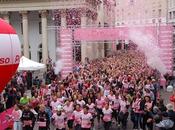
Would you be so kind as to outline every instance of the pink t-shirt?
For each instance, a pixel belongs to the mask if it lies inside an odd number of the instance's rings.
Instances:
[[[112,112],[113,112],[111,108],[105,109],[107,108],[103,108],[102,111],[104,115],[103,117],[103,121],[108,122],[112,120]]]
[[[63,98],[59,98],[56,100],[62,104],[64,103],[64,102]]]
[[[140,105],[141,99],[138,99],[138,98],[133,102],[132,107],[134,112],[139,113],[140,111]]]
[[[127,84],[129,83],[123,82],[123,85],[124,89],[128,89],[129,85]]]
[[[74,121],[75,125],[80,124],[81,124],[81,116],[83,112],[84,111],[79,111],[75,110],[73,113],[74,117]]]
[[[65,113],[61,113],[60,117],[59,115],[58,117],[57,113],[54,113],[52,117],[54,120],[54,124],[56,128],[61,129],[66,128],[66,124],[65,120],[66,116]]]
[[[89,108],[89,113],[93,114],[91,115],[95,114],[95,104],[93,103],[89,104],[91,105],[87,104],[87,105]]]
[[[86,114],[82,113],[81,116],[81,121],[82,119],[81,123],[81,127],[84,128],[91,128],[91,119],[93,118],[91,114],[89,113]]]
[[[80,100],[76,100],[76,103],[80,105],[82,108],[85,104],[85,101],[83,100],[78,101]]]
[[[113,102],[112,108],[115,110],[119,110],[120,104],[120,99],[115,99]]]
[[[110,102],[111,102],[115,100],[115,95],[109,95],[107,96]]]
[[[124,113],[128,112],[127,111],[127,107],[126,109],[127,103],[128,102],[121,100],[120,101],[120,111]]]
[[[67,120],[73,120],[73,113],[74,107],[73,106],[73,102],[71,102],[69,106],[65,105],[64,108],[63,108],[67,117]]]
[[[58,101],[54,102],[56,101],[52,101],[50,105],[51,105],[53,111],[55,111],[56,110],[58,105],[60,105],[62,104]]]
[[[98,99],[96,99],[97,108],[100,109],[102,109],[103,106],[105,101],[103,101],[105,100],[101,98],[100,100]]]
[[[17,110],[13,110],[12,113],[12,117],[14,121],[20,121],[20,119],[22,115],[22,111],[20,110],[15,111]]]

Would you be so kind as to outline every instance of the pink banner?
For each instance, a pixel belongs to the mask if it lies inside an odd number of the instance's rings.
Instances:
[[[110,40],[114,40],[118,39],[121,40],[128,39],[129,35],[128,37],[130,29],[140,31],[145,33],[143,34],[149,34],[154,36],[155,37],[157,33],[157,30],[155,26],[149,26],[147,27],[131,27],[133,28],[125,27],[108,28],[79,28],[74,31],[74,40],[81,41],[81,40],[88,41],[95,41]]]
[[[114,41],[118,39],[119,40],[124,40],[129,39],[129,33],[130,29],[138,31],[145,34],[146,35],[148,34],[154,38],[154,40],[158,40],[159,41],[159,45],[162,50],[162,54],[159,56],[163,57],[162,61],[166,64],[167,68],[172,70],[173,66],[172,60],[169,59],[173,59],[172,40],[173,29],[171,25],[164,25],[159,27],[157,26],[141,26],[129,28],[130,27],[126,27],[106,28],[100,28],[102,27],[96,28],[80,28],[74,29],[74,34],[73,34],[75,42],[76,41],[99,41],[110,40]],[[63,72],[64,76],[68,75],[72,70],[73,64],[72,43],[72,33],[71,29],[62,29],[60,33],[61,46],[64,50],[64,51],[61,55],[62,59],[63,59],[65,67],[63,68]],[[159,34],[158,36],[158,32],[159,30]]]
[[[9,127],[13,127],[13,120],[8,117],[12,114],[13,108],[11,108],[1,113],[0,114],[0,130],[4,130]]]
[[[71,71],[72,73],[73,63],[73,59],[72,44],[72,30],[70,29],[61,29],[60,32],[60,41],[61,41],[60,45],[62,50],[63,50],[60,55],[61,57],[62,62],[63,60],[63,66],[64,66],[62,70],[62,77],[65,78]]]

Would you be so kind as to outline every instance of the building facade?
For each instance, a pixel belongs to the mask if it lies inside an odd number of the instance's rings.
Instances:
[[[149,24],[162,23],[166,23],[167,21],[167,0],[116,0],[116,6],[115,10],[116,16],[115,22],[116,26],[125,25],[140,25]]]
[[[167,16],[168,22],[168,23],[173,24],[174,29],[173,38],[173,52],[174,56],[173,54],[174,58],[173,60],[174,66],[174,71],[175,69],[175,0],[167,0],[168,4],[167,2],[168,8]]]
[[[107,26],[111,27],[118,26],[141,25],[150,24],[154,24],[158,25],[166,23],[167,19],[171,15],[167,11],[170,3],[166,0],[58,0],[24,0],[0,0],[0,17],[4,19],[12,25],[16,30],[19,36],[21,43],[22,53],[24,56],[36,61],[45,63],[49,57],[55,61],[58,59],[56,49],[59,45],[58,31],[56,31],[57,27],[68,28],[94,26],[102,27]],[[77,43],[75,48],[79,51],[81,61],[84,61],[85,57],[92,59],[105,56],[105,52],[112,50],[113,44],[120,45],[124,50],[124,45],[131,43],[127,40],[116,39],[116,42],[112,41],[91,42],[87,42],[83,44]],[[167,18],[167,13],[169,15]]]
[[[97,15],[98,11],[98,6],[101,2],[98,0],[59,0],[61,1],[55,0],[26,0],[25,2],[22,0],[0,0],[0,17],[4,19],[13,26],[16,30],[21,42],[22,54],[26,57],[36,61],[41,62],[41,61],[45,63],[49,57],[56,61],[57,59],[56,49],[59,43],[57,42],[59,41],[56,30],[57,26],[64,28],[75,26],[81,26],[83,27],[91,25],[96,26],[99,24]],[[86,58],[88,51],[92,51],[93,48],[92,45],[95,45],[98,51],[98,46],[94,44],[85,44],[81,46],[81,55]],[[97,58],[99,55],[95,54],[96,57],[90,55],[91,58]]]

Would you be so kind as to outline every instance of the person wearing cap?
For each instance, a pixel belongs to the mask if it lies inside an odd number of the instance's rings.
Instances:
[[[57,112],[52,115],[52,121],[56,129],[57,130],[66,130],[66,114],[65,114],[61,105],[58,105],[56,111]]]
[[[21,105],[25,105],[29,103],[30,99],[25,92],[22,98],[21,96],[20,103]]]
[[[37,121],[39,128],[39,130],[48,130],[49,128],[49,126],[50,122],[48,113],[46,113],[45,108],[46,107],[42,104],[41,106],[40,104],[39,113],[38,111]]]
[[[172,104],[170,103],[166,105],[167,111],[162,114],[164,115],[162,116],[167,117],[175,123],[175,114],[174,108]],[[175,124],[174,124],[173,128],[175,129]]]

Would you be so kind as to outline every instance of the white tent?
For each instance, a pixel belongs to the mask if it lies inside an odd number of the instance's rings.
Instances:
[[[21,56],[20,63],[18,69],[18,71],[27,70],[35,71],[36,70],[45,69],[46,68],[45,64],[42,64],[31,60],[23,56],[22,58]]]

